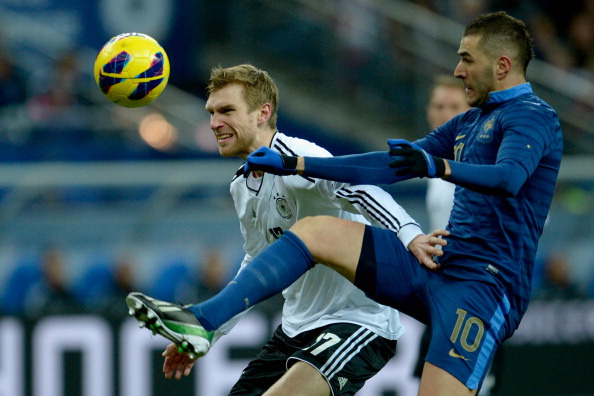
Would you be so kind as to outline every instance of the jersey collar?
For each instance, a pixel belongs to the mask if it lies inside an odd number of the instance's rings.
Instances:
[[[277,129],[274,133],[272,138],[270,142],[269,148],[273,148],[276,141],[280,136],[281,134]]]
[[[517,97],[529,93],[533,93],[532,88],[530,83],[526,82],[527,83],[520,84],[511,88],[499,91],[496,91],[489,93],[489,100],[484,105],[493,105],[503,103],[516,98]]]

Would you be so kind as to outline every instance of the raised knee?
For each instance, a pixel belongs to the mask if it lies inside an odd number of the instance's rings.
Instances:
[[[290,229],[293,232],[298,235],[305,233],[309,234],[315,232],[318,228],[324,224],[324,218],[328,217],[330,216],[306,216],[295,223]]]

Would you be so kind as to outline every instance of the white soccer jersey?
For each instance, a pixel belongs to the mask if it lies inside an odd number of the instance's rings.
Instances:
[[[368,223],[394,230],[405,246],[421,232],[419,225],[397,204],[387,192],[375,186],[357,186],[301,176],[279,176],[268,174],[256,179],[251,175],[246,179],[239,171],[231,183],[230,189],[241,225],[241,231],[245,240],[244,248],[246,253],[241,269],[277,239],[298,220],[306,216],[327,215]],[[286,302],[283,307],[282,326],[285,333],[292,337],[302,332],[338,322],[359,324],[388,339],[397,339],[405,332],[400,323],[398,311],[375,302],[338,273],[322,265],[317,265],[282,292]],[[290,137],[278,132],[273,137],[271,147],[282,154],[304,156],[331,156],[326,150],[306,140]],[[236,321],[237,317],[222,330],[226,334]]]

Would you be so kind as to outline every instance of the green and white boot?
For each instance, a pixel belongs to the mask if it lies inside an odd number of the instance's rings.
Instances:
[[[204,329],[192,312],[184,306],[154,299],[139,292],[131,292],[126,298],[126,303],[129,309],[129,314],[138,320],[140,327],[146,327],[154,333],[152,334],[158,334],[168,339],[177,345],[180,353],[185,353],[192,359],[198,358],[206,354],[210,347],[214,332]]]

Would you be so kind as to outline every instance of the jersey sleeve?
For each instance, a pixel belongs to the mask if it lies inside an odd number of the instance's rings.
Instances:
[[[370,224],[383,228],[389,229],[395,232],[405,247],[418,235],[423,233],[419,225],[393,198],[389,193],[379,187],[371,185],[353,185],[322,179],[305,178],[296,176],[291,176],[282,178],[301,201],[319,208],[324,207],[342,211],[361,216]]]
[[[413,178],[413,176],[395,176],[395,170],[388,166],[392,160],[387,150],[369,153],[348,155],[328,158],[304,157],[305,167],[303,174],[304,176],[331,180],[355,184],[390,184]]]
[[[454,183],[478,192],[497,195],[516,196],[526,181],[534,172],[545,155],[547,148],[553,146],[552,142],[555,138],[555,123],[551,114],[546,113],[546,109],[539,111],[527,111],[521,107],[507,115],[502,121],[503,137],[498,150],[495,164],[474,164],[451,161],[450,165],[452,172],[448,180]]]
[[[514,160],[505,160],[493,165],[488,165],[472,164],[454,161],[450,161],[451,175],[447,180],[453,183],[469,189],[475,191],[487,194],[508,196],[512,197],[516,195],[529,176],[523,166]]]
[[[414,238],[423,233],[418,223],[398,204],[395,201],[390,194],[378,187],[369,185],[346,185],[334,191],[334,195],[344,211],[345,210],[362,215],[367,221],[376,226],[394,231],[406,248]]]

